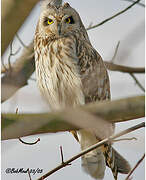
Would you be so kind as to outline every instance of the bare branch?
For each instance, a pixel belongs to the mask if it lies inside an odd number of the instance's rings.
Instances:
[[[14,56],[19,53],[19,52],[21,48],[19,46],[18,51],[17,49],[15,53],[12,52],[12,45],[13,41],[11,41],[10,46],[10,53],[8,59],[8,64],[6,65],[5,66],[4,61],[2,57],[2,62],[1,60],[2,64],[1,73],[6,73],[9,69],[9,72],[12,68],[11,63],[11,57]]]
[[[64,166],[64,167],[70,165],[72,164],[67,164],[64,162],[64,158],[63,153],[62,146],[60,146],[61,159],[61,161]]]
[[[108,61],[104,61],[105,64],[107,69],[113,71],[117,71],[125,73],[145,73],[145,68],[142,67],[138,68],[137,68],[126,66],[115,64]]]
[[[130,177],[135,170],[140,164],[144,159],[145,158],[145,154],[144,154],[141,159],[140,159],[129,173],[125,180],[129,180],[130,178]]]
[[[7,69],[7,70],[1,80],[2,89],[1,90],[2,93],[1,100],[3,102],[9,98],[19,89],[27,84],[27,81],[30,77],[34,71],[35,67],[35,63],[33,51],[33,43],[31,43],[29,47],[29,48],[23,50],[21,57],[16,60],[14,64],[10,65],[12,66],[11,69]]]
[[[24,141],[20,138],[18,138],[21,143],[28,145],[33,145],[37,144],[40,140],[40,138],[38,138],[35,142],[31,143],[26,142]]]
[[[111,61],[109,62],[114,63],[115,59],[117,55],[118,49],[119,49],[120,41],[118,41],[114,54],[114,56],[113,56]]]
[[[139,5],[143,7],[145,7],[145,4],[139,2],[139,3],[136,4]],[[134,2],[136,1],[133,0],[124,0],[122,1]]]
[[[82,151],[78,154],[68,160],[63,163],[68,164],[82,156],[95,149],[101,146],[106,143],[111,142],[115,139],[123,135],[127,134],[136,130],[140,128],[141,128],[145,127],[145,123],[143,123],[145,122],[141,123],[137,125],[125,130],[121,132],[116,134],[117,135],[110,136],[110,137],[105,139],[101,141],[96,144],[93,145],[86,149]],[[60,164],[60,165],[50,171],[41,177],[36,180],[42,180],[42,178],[44,179],[51,175],[57,171],[63,168],[64,167],[66,166],[64,164]]]
[[[60,146],[61,157],[62,165],[64,163],[64,159],[63,154],[62,146]]]
[[[19,33],[16,33],[16,37],[17,37],[20,43],[23,47],[27,49],[28,48],[21,39],[18,34]]]
[[[2,114],[2,140],[17,138],[34,134],[64,131],[77,130],[81,128],[85,129],[90,127],[93,128],[100,124],[99,133],[104,126],[103,123],[110,123],[121,122],[138,118],[144,117],[145,113],[145,100],[144,96],[137,96],[139,97],[128,98],[119,100],[111,101],[107,101],[89,104],[82,106],[77,107],[73,109],[72,108],[68,108],[63,111],[37,114]],[[93,125],[88,119],[88,115],[91,121],[92,119]],[[81,110],[80,114],[77,112]],[[96,118],[92,118],[93,115]],[[109,128],[109,124],[108,125]]]
[[[98,24],[87,28],[86,30],[90,30],[94,28],[98,27],[104,24],[114,18],[122,14],[131,8],[135,5],[141,1],[139,0],[136,1],[132,4],[123,10],[108,18]]]
[[[136,83],[140,88],[144,93],[145,91],[145,89],[134,75],[133,73],[129,73],[132,78],[133,78]]]
[[[12,44],[13,46],[13,41],[11,41],[10,46],[10,53],[8,58],[8,62],[9,68],[7,68],[11,71],[12,70],[11,61],[11,57],[16,55],[18,52],[19,54],[19,52],[21,48],[19,47],[17,51],[14,53],[13,54],[13,49]]]

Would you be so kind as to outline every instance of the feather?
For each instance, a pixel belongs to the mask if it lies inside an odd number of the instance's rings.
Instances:
[[[49,6],[47,5],[55,6],[57,8],[61,6],[62,4],[62,0],[43,0],[41,5],[43,10],[47,8]]]

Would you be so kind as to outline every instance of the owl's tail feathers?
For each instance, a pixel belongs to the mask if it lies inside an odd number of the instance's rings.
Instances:
[[[117,177],[118,173],[127,174],[130,172],[131,168],[127,160],[123,157],[113,148],[112,147],[111,145],[105,144],[103,150],[104,148],[104,154],[106,162],[106,165],[110,168],[111,168],[113,175],[115,180],[117,180]]]
[[[103,179],[105,171],[106,166],[105,164],[105,160],[102,152],[100,151],[102,150],[98,150],[96,153],[92,151],[92,152],[87,154],[82,157],[82,166],[86,173],[91,174],[89,175],[96,179],[101,180]]]
[[[98,180],[102,180],[104,177],[104,176],[106,165],[110,168],[111,168],[113,175],[115,180],[117,180],[117,177],[118,173],[127,174],[130,172],[131,168],[127,160],[123,157],[113,148],[110,145],[108,146],[103,147],[106,148],[106,152],[104,152],[104,156],[100,149],[96,149],[96,151],[91,151],[91,152],[87,154],[82,157],[82,166],[84,170],[94,178]],[[105,166],[105,162],[106,160],[106,164]]]
[[[117,167],[118,172],[124,174],[128,174],[130,172],[131,168],[127,160],[123,157],[113,148],[112,147],[115,157],[115,164]]]

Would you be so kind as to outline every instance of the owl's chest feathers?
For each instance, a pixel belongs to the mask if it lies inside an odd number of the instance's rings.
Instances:
[[[69,40],[64,41],[66,40],[60,41],[62,40],[58,40],[51,42],[49,45],[44,48],[40,49],[36,55],[36,71],[38,84],[41,91],[49,103],[52,109],[58,109],[70,106],[74,106],[78,104],[84,104],[84,96],[82,92],[82,85],[81,81],[78,67],[77,62],[78,64],[78,59],[75,54],[75,48],[73,42]]]

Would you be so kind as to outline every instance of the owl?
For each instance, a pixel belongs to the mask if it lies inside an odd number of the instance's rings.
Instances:
[[[35,62],[37,82],[40,92],[45,98],[52,110],[60,110],[67,107],[74,107],[97,101],[108,100],[110,99],[110,87],[108,74],[103,61],[99,54],[92,46],[85,28],[79,15],[75,9],[74,9],[67,3],[62,4],[62,0],[45,0],[42,5],[42,8],[40,16],[36,29],[34,41]],[[118,173],[127,174],[130,170],[130,164],[109,144],[104,144],[104,146],[90,152],[83,156],[82,157],[82,166],[86,172],[96,179],[103,179],[104,177],[106,165],[111,169],[115,180],[116,180]],[[71,131],[81,146],[82,151],[101,140],[93,133],[83,129],[78,131]]]

